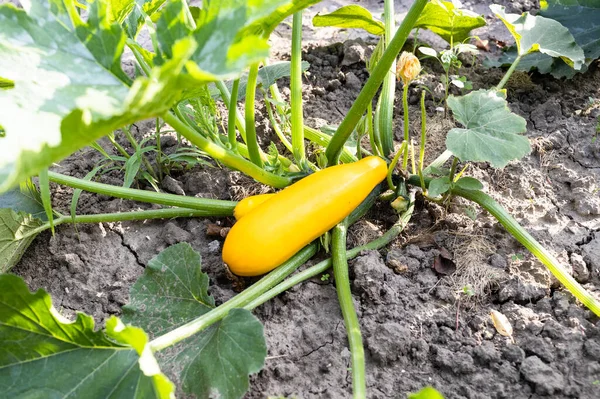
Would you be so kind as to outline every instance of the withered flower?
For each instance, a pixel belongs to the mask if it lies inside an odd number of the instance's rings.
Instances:
[[[402,80],[404,85],[410,84],[419,74],[421,71],[421,66],[419,60],[413,53],[407,52],[402,52],[399,59],[397,63],[397,68],[396,73],[398,80]]]

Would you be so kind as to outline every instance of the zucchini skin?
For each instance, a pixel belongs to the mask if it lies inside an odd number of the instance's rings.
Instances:
[[[268,272],[285,262],[301,249],[339,223],[352,212],[387,175],[387,164],[379,157],[371,156],[354,163],[333,166],[310,175],[279,192],[256,207],[236,222],[228,234],[224,243],[222,257],[232,272],[240,276],[257,276]]]
[[[233,213],[236,220],[240,219],[246,215],[259,205],[276,195],[273,193],[268,193],[266,194],[262,194],[250,196],[243,199],[238,203],[234,209]]]

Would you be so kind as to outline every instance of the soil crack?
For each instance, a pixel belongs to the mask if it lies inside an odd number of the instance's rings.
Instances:
[[[131,247],[131,245],[127,244],[124,236],[124,232],[120,228],[111,226],[109,226],[109,229],[119,235],[121,239],[121,243],[124,247],[128,249],[130,253],[134,256],[135,259],[137,264],[143,268],[147,267],[141,262],[137,253],[136,250]]]

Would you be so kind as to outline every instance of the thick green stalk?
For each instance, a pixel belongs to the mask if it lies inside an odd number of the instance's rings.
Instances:
[[[455,194],[478,204],[493,216],[505,227],[507,231],[544,264],[550,271],[577,299],[598,316],[600,317],[600,303],[572,277],[554,256],[552,255],[536,240],[499,204],[491,197],[487,194],[479,190],[465,190],[455,186],[451,191],[454,196]],[[420,185],[420,178],[414,174],[408,179],[408,183],[412,185]],[[424,182],[428,185],[431,179],[426,177]]]
[[[327,158],[330,165],[336,164],[344,144],[349,137],[372,100],[403,46],[415,23],[428,1],[429,0],[415,0],[394,36],[388,47],[383,54],[380,60],[373,70],[369,78],[363,88],[334,135],[326,151]]]
[[[306,138],[310,141],[323,147],[327,147],[331,140],[331,136],[316,129],[306,126],[304,126],[304,134]],[[340,155],[340,161],[343,163],[350,163],[355,162],[358,160],[345,146]],[[362,149],[363,154],[372,155],[364,149]]]
[[[503,78],[498,85],[497,84],[496,90],[502,90],[510,78],[512,74],[515,70],[521,60],[522,56],[518,55],[515,59],[510,67],[507,71]]]
[[[419,157],[418,168],[418,174],[421,180],[421,188],[425,191],[425,183],[423,179],[423,173],[424,159],[426,143],[426,119],[427,117],[425,105],[425,89],[421,93],[421,99],[420,103],[421,111],[421,136]]]
[[[260,148],[258,144],[255,123],[255,103],[257,80],[258,76],[259,64],[255,63],[250,68],[247,83],[245,105],[245,123],[247,144],[250,157],[250,160],[256,165],[261,168],[263,167],[263,162],[260,153]]]
[[[112,213],[88,215],[62,216],[54,220],[54,226],[57,226],[68,223],[103,223],[124,221],[137,220],[162,219],[170,219],[180,217],[201,217],[216,216],[212,212],[205,210],[178,208],[168,208],[166,209],[159,209],[136,211]],[[51,228],[50,222],[47,222],[42,225],[16,238],[20,240],[28,237],[37,235],[41,232]]]
[[[194,130],[186,124],[170,113],[166,113],[162,117],[166,123],[167,123],[183,136],[214,159],[232,168],[237,169],[260,182],[278,188],[283,188],[291,184],[291,179],[287,177],[279,176],[266,171],[260,167],[214,143],[208,140]],[[249,153],[251,154],[250,148]]]
[[[212,216],[233,216],[233,210],[237,203],[232,201],[216,200],[192,197],[141,190],[114,186],[85,180],[52,172],[48,172],[49,180],[57,183],[91,192],[125,199],[177,207],[182,208],[194,209],[207,212]]]
[[[388,184],[389,189],[390,189],[394,191],[396,190],[395,184],[394,186],[392,179],[392,175],[401,155],[404,154],[407,146],[407,141],[403,141],[398,151],[392,160],[388,168],[387,177],[386,179]]]
[[[409,124],[409,118],[408,95],[408,90],[409,84],[405,83],[403,89],[403,94],[402,98],[403,110],[404,124],[403,122],[404,136],[404,141],[408,144],[410,139]],[[408,145],[404,151],[403,157],[403,161],[402,165],[404,170],[406,170],[408,165]]]
[[[393,113],[395,96],[396,82],[396,77],[395,73],[396,65],[395,59],[383,82],[382,90],[377,109],[376,122],[379,127],[380,142],[382,146],[383,156],[388,157],[392,152],[394,148],[393,133]],[[395,30],[394,11],[394,0],[385,0],[384,9],[385,35],[381,40],[385,40],[385,49],[389,46]]]
[[[150,347],[153,352],[159,351],[175,344],[203,330],[226,316],[231,309],[244,307],[244,305],[276,285],[308,260],[315,254],[318,246],[315,242],[307,246],[300,251],[289,260],[268,274],[250,287],[223,304],[192,321],[156,338],[150,342]]]
[[[230,112],[232,111],[229,107],[231,103],[231,95],[224,82],[218,80],[215,84],[220,93],[223,102]],[[243,141],[246,142],[246,134],[243,117],[241,113],[237,107],[237,102],[234,109],[235,113],[235,125],[240,133]],[[229,117],[228,124],[231,119]]]
[[[237,104],[239,84],[239,79],[235,79],[233,83],[228,113],[228,139],[232,149],[235,151],[237,147],[237,136],[235,123],[236,119]]]
[[[291,129],[293,153],[297,165],[304,169],[307,167],[304,143],[304,129],[302,97],[302,11],[297,11],[293,16],[292,44],[291,59],[291,73],[290,80],[291,100],[290,104],[291,108]]]
[[[334,227],[332,235],[332,260],[338,298],[347,332],[351,357],[351,364],[353,395],[354,398],[366,398],[365,357],[360,326],[352,298],[346,253],[347,220]]]
[[[456,187],[452,189],[452,193],[477,203],[495,217],[506,229],[515,238],[543,263],[550,271],[577,299],[598,316],[600,317],[600,303],[572,277],[554,256],[539,243],[499,204],[488,195],[478,190],[466,190]]]
[[[264,303],[294,286],[308,279],[323,273],[332,266],[332,259],[329,258],[292,276],[248,303],[244,308],[250,310]],[[359,255],[362,251],[377,250],[387,245],[399,235],[408,223],[412,215],[414,208],[414,192],[411,196],[411,201],[407,210],[402,214],[397,222],[385,233],[380,237],[364,245],[356,247],[348,251],[346,255],[348,259],[352,259]]]

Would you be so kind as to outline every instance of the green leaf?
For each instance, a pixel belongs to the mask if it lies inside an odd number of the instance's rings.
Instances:
[[[578,46],[569,30],[557,21],[540,16],[534,16],[529,13],[517,14],[507,14],[504,7],[494,4],[489,7],[504,23],[515,39],[517,47],[517,51],[519,55],[523,56],[533,52],[540,52],[553,57],[559,57],[576,70],[580,70],[585,60],[583,50]]]
[[[146,16],[151,18],[167,0],[135,0],[135,4],[123,24],[125,30],[129,38],[135,39],[145,21]]]
[[[444,399],[443,395],[437,391],[437,390],[432,387],[426,387],[416,393],[412,393],[408,394],[408,399]]]
[[[161,372],[147,344],[146,334],[139,328],[124,325],[117,317],[111,317],[106,324],[106,331],[95,331],[93,318],[79,312],[76,320],[72,322],[61,316],[52,305],[50,297],[43,289],[31,294],[21,278],[13,275],[0,275],[0,337],[2,344],[0,351],[0,388],[5,397],[74,398],[171,398],[175,387]]]
[[[583,49],[587,66],[593,60],[600,58],[600,2],[595,0],[541,0],[541,9],[538,15],[555,20],[565,26],[573,36],[577,44]]]
[[[5,273],[9,271],[18,263],[28,247],[37,235],[35,234],[22,238],[30,231],[42,225],[42,221],[25,212],[16,212],[9,208],[4,208],[0,210],[0,273]]]
[[[136,0],[108,0],[106,4],[107,4],[108,13],[108,17],[107,21],[110,23],[116,22],[122,24],[130,13],[132,12],[136,4]]]
[[[371,34],[380,36],[385,33],[385,26],[381,21],[374,19],[371,13],[363,7],[356,5],[348,5],[340,8],[331,13],[322,15],[318,14],[313,17],[313,25],[316,27],[328,27],[351,28],[355,28],[362,29]]]
[[[286,18],[312,5],[319,3],[322,0],[293,0],[285,2],[267,15],[253,22],[246,30],[242,32],[242,35],[251,34],[261,35],[264,37],[269,37],[276,27]]]
[[[261,323],[247,310],[233,309],[224,319],[207,329],[185,340],[164,352],[159,352],[157,357],[162,369],[174,378],[178,376],[183,390],[200,398],[218,397],[225,398],[241,398],[248,388],[248,374],[257,372],[263,367],[266,354],[266,346]],[[186,242],[168,248],[150,261],[143,274],[133,286],[130,294],[131,302],[123,308],[123,319],[130,323],[141,327],[154,336],[161,335],[198,317],[214,308],[214,299],[208,293],[208,276],[201,271],[201,257]]]
[[[25,212],[36,218],[46,221],[45,211],[42,204],[40,195],[30,179],[22,184],[20,188],[14,189],[0,195],[0,209],[11,209],[16,212]]]
[[[428,196],[432,197],[436,197],[446,192],[451,188],[451,184],[450,180],[448,176],[444,176],[442,177],[436,178],[431,181],[428,187],[428,191],[427,192]]]
[[[454,183],[454,184],[459,187],[466,190],[479,190],[483,189],[483,185],[478,179],[471,177],[463,177],[459,179]]]
[[[488,161],[493,167],[502,168],[511,160],[520,158],[529,153],[531,149],[528,139],[520,134],[526,132],[526,123],[525,119],[511,112],[508,108],[504,91],[486,90],[478,90],[461,97],[450,96],[446,102],[453,112],[455,119],[465,128],[454,128],[449,131],[446,141],[447,148],[462,161]]]
[[[469,10],[460,9],[456,9],[452,1],[443,1],[435,0],[428,3],[423,10],[413,28],[425,28],[437,34],[449,43],[455,43],[460,42],[468,38],[471,30],[487,25],[485,19],[481,16]]]
[[[0,192],[6,191],[20,182],[121,126],[166,112],[180,96],[181,90],[178,86],[179,74],[195,48],[194,40],[183,40],[178,42],[174,51],[174,57],[159,67],[152,69],[150,78],[138,78],[130,88],[98,62],[92,53],[79,39],[75,32],[67,28],[61,19],[62,15],[51,14],[47,4],[36,3],[35,14],[29,15],[11,6],[0,6],[0,76],[15,82],[14,88],[0,91],[0,124],[5,130],[5,135],[0,138]]]

